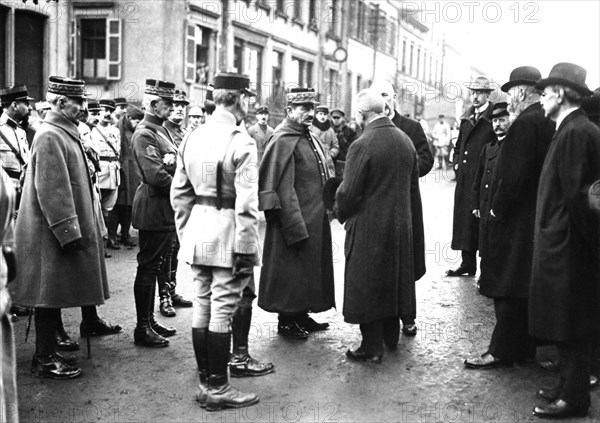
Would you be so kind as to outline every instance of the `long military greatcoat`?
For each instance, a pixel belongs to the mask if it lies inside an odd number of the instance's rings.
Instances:
[[[162,125],[162,121],[153,115],[146,113],[143,120],[137,126],[132,139],[133,152],[142,177],[142,182],[137,189],[135,194],[132,212],[132,223],[133,227],[140,230],[155,231],[175,231],[174,213],[170,203],[170,189],[173,175],[175,171],[177,150],[175,145],[166,130]]]
[[[491,124],[491,116],[493,105],[490,101],[487,108],[476,123],[473,117],[474,107],[467,111],[462,117],[457,141],[454,152],[454,160],[458,167],[456,174],[456,184],[454,202],[453,229],[451,248],[455,250],[477,251],[478,247],[479,225],[478,219],[473,216],[471,208],[472,202],[472,187],[478,168],[481,151],[484,145],[497,139]]]
[[[322,145],[307,128],[287,118],[269,143],[259,169],[259,208],[265,211],[267,222],[258,300],[258,305],[266,311],[289,313],[325,311],[335,306],[331,232],[327,215],[322,200],[322,187],[328,176]]]
[[[343,181],[337,192],[338,215],[341,221],[345,220],[346,236],[345,247],[346,265],[343,315],[347,323],[364,323],[388,317],[403,315],[413,311],[414,286],[413,229],[411,199],[418,179],[418,169],[416,152],[410,139],[384,116],[369,123],[360,138],[349,147]]]
[[[486,260],[487,271],[485,279],[481,281],[480,293],[490,297],[518,297],[523,298],[529,295],[533,249],[534,226],[538,185],[544,159],[554,132],[555,126],[554,122],[544,116],[544,112],[540,103],[536,103],[525,109],[512,124],[508,131],[497,166],[495,180],[497,184],[491,200],[491,207],[496,217],[488,221],[488,234],[494,252]]]
[[[565,117],[554,135],[544,162],[539,183],[535,227],[532,274],[529,302],[529,333],[535,337],[559,342],[581,339],[596,332],[600,317],[600,290],[598,230],[599,218],[588,206],[587,193],[591,184],[600,178],[600,129],[590,122],[582,110],[577,109]]]
[[[135,193],[141,182],[141,176],[140,171],[134,157],[132,147],[132,138],[134,130],[127,115],[124,115],[119,121],[117,125],[121,136],[121,154],[120,158],[121,168],[121,182],[119,186],[118,198],[116,204],[123,205],[132,206]]]
[[[93,198],[91,177],[80,140],[77,126],[58,113],[51,110],[35,136],[16,225],[18,274],[14,286],[13,300],[17,304],[30,307],[63,308],[103,304],[105,299],[109,298],[106,270],[98,217]],[[62,247],[78,238],[85,249],[68,252],[64,251]]]

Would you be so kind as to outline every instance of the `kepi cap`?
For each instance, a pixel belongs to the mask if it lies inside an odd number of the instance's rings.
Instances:
[[[186,92],[182,90],[175,90],[173,101],[175,103],[184,103],[185,105],[189,105],[189,101],[188,101],[186,96],[187,96]]]
[[[332,118],[334,116],[336,116],[345,117],[345,113],[340,109],[334,109],[331,113]]]
[[[85,82],[81,80],[57,76],[50,76],[48,82],[48,93],[67,96],[68,97],[84,99],[88,96],[85,90]]]
[[[170,82],[165,81],[161,81],[153,79],[146,79],[145,94],[154,95],[166,100],[172,100],[175,92],[175,84]]]
[[[115,98],[114,101],[115,105],[118,106],[127,106],[128,104],[128,103],[126,98],[119,97],[121,98]]]
[[[316,107],[315,112],[322,112],[328,114],[329,114],[329,109],[328,107],[323,105],[320,105]]]
[[[15,101],[30,101],[35,100],[28,96],[27,87],[24,85],[16,85],[9,87],[0,90],[0,102],[5,103],[9,103]]]
[[[316,99],[316,93],[314,88],[293,88],[286,94],[286,101],[288,105],[301,104],[311,104],[315,105],[320,103]]]
[[[115,101],[108,99],[101,99],[99,102],[100,107],[105,107],[110,109],[114,111],[116,108]]]
[[[88,102],[87,110],[89,111],[100,111],[101,109],[100,103],[96,101],[92,101]]]
[[[251,96],[256,96],[256,93],[249,89],[250,83],[250,78],[247,76],[234,73],[221,73],[215,76],[214,86],[214,90],[222,89],[225,90],[238,91],[244,94]]]
[[[269,114],[269,108],[266,106],[261,106],[256,109],[256,114]]]

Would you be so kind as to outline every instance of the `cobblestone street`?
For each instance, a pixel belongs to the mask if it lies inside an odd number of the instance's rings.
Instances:
[[[63,310],[66,330],[80,342],[79,363],[85,372],[81,378],[65,381],[35,379],[30,373],[30,362],[34,351],[35,335],[33,326],[28,341],[24,343],[27,318],[21,318],[15,325],[17,342],[20,417],[23,422],[355,422],[513,422],[538,421],[530,412],[538,402],[534,394],[539,387],[552,385],[557,375],[543,371],[533,362],[505,369],[482,371],[465,370],[463,359],[486,351],[494,321],[492,301],[477,294],[476,277],[447,278],[444,270],[457,264],[459,253],[450,249],[454,185],[451,174],[436,170],[421,180],[427,251],[427,273],[417,284],[419,333],[413,338],[402,336],[397,352],[386,351],[382,365],[351,362],[345,356],[346,349],[357,347],[360,337],[358,326],[344,323],[342,314],[344,259],[344,228],[336,221],[332,224],[338,309],[314,316],[317,321],[327,321],[332,325],[328,331],[312,334],[307,341],[290,341],[277,336],[277,316],[255,308],[249,349],[254,357],[276,364],[276,372],[260,378],[231,379],[235,387],[259,393],[261,400],[258,405],[244,409],[210,413],[200,408],[193,399],[198,382],[190,332],[192,309],[178,309],[176,318],[166,319],[156,313],[160,321],[174,326],[179,330],[168,348],[152,349],[135,346],[133,342],[135,319],[133,292],[137,249],[115,251],[107,261],[112,297],[99,311],[100,316],[124,327],[122,335],[91,339],[92,359],[87,359],[86,340],[79,338],[80,309]],[[178,277],[180,290],[187,299],[192,297],[191,270],[180,262]],[[592,406],[587,418],[572,421],[593,422],[600,420],[600,398],[596,390],[592,395]],[[538,348],[538,357],[554,357],[554,348]]]

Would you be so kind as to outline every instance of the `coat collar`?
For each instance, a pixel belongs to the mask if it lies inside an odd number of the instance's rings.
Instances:
[[[491,116],[493,109],[494,105],[495,104],[489,101],[487,102],[488,106],[482,113],[478,122],[477,123],[482,119],[484,119],[491,122]],[[475,112],[475,106],[470,106],[461,117],[461,120],[465,121],[469,121],[471,116],[473,116]]]
[[[219,109],[214,111],[212,117],[212,121],[213,123],[217,123],[236,126],[237,121],[236,120],[235,116],[230,112],[229,112],[225,110]]]
[[[365,126],[365,131],[374,129],[378,129],[384,127],[396,127],[392,121],[387,116],[383,116],[375,119],[368,123],[366,127]]]
[[[44,120],[44,123],[60,128],[69,134],[73,138],[78,141],[80,140],[79,135],[78,127],[73,123],[66,118],[63,114],[50,110],[47,114]]]
[[[141,123],[156,125],[157,126],[162,127],[164,121],[161,119],[152,114],[146,112],[143,119]]]
[[[577,109],[569,113],[562,121],[560,125],[557,129],[555,133],[555,137],[571,120],[573,120],[581,116],[586,117],[585,112],[580,108]]]

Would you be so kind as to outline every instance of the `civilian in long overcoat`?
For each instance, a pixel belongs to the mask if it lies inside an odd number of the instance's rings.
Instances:
[[[349,323],[364,323],[400,315],[407,306],[412,308],[412,300],[406,297],[406,287],[414,285],[413,230],[411,200],[418,175],[416,152],[409,138],[384,116],[370,122],[359,139],[350,146],[344,177],[336,196],[340,221],[346,221],[344,306],[343,311],[345,321]]]
[[[141,175],[133,154],[132,143],[132,137],[135,130],[135,126],[143,117],[143,113],[140,109],[129,106],[128,113],[121,118],[117,125],[121,135],[121,154],[120,158],[122,175],[117,202],[117,205],[132,206],[135,193],[142,180]],[[132,120],[136,123],[132,124]]]
[[[468,252],[474,256],[478,248],[479,223],[472,213],[471,207],[472,203],[472,186],[477,172],[481,150],[485,144],[495,141],[496,137],[491,124],[491,116],[493,105],[490,101],[487,107],[476,122],[474,116],[475,110],[472,106],[461,118],[459,134],[454,152],[454,160],[456,172],[456,184],[454,202],[453,229],[451,249]]]
[[[545,117],[541,104],[537,102],[529,106],[516,118],[507,134],[496,171],[497,187],[494,191],[491,206],[495,216],[487,225],[494,248],[494,254],[487,259],[487,269],[486,278],[481,280],[480,293],[489,297],[509,297],[528,298],[533,250],[533,240],[537,193],[540,175],[545,156],[553,134],[555,125],[551,120]]]
[[[287,117],[267,146],[259,171],[259,209],[265,211],[267,222],[259,290],[258,305],[266,311],[289,314],[326,311],[335,306],[331,232],[328,218],[321,197],[322,186],[328,177],[324,154],[321,144],[305,126]]]
[[[31,159],[25,180],[20,210],[16,225],[18,274],[14,286],[14,302],[25,307],[60,308],[103,304],[109,296],[107,278],[100,229],[93,201],[92,182],[77,126],[56,111],[49,111],[43,124],[37,132],[33,142]],[[83,249],[67,252],[62,247],[78,238]]]
[[[529,309],[530,334],[538,338],[561,342],[589,337],[598,325],[600,309],[600,278],[598,266],[599,249],[598,244],[598,218],[590,209],[587,202],[587,191],[592,183],[600,178],[600,129],[591,123],[580,108],[566,116],[554,135],[542,168],[538,191]]]

